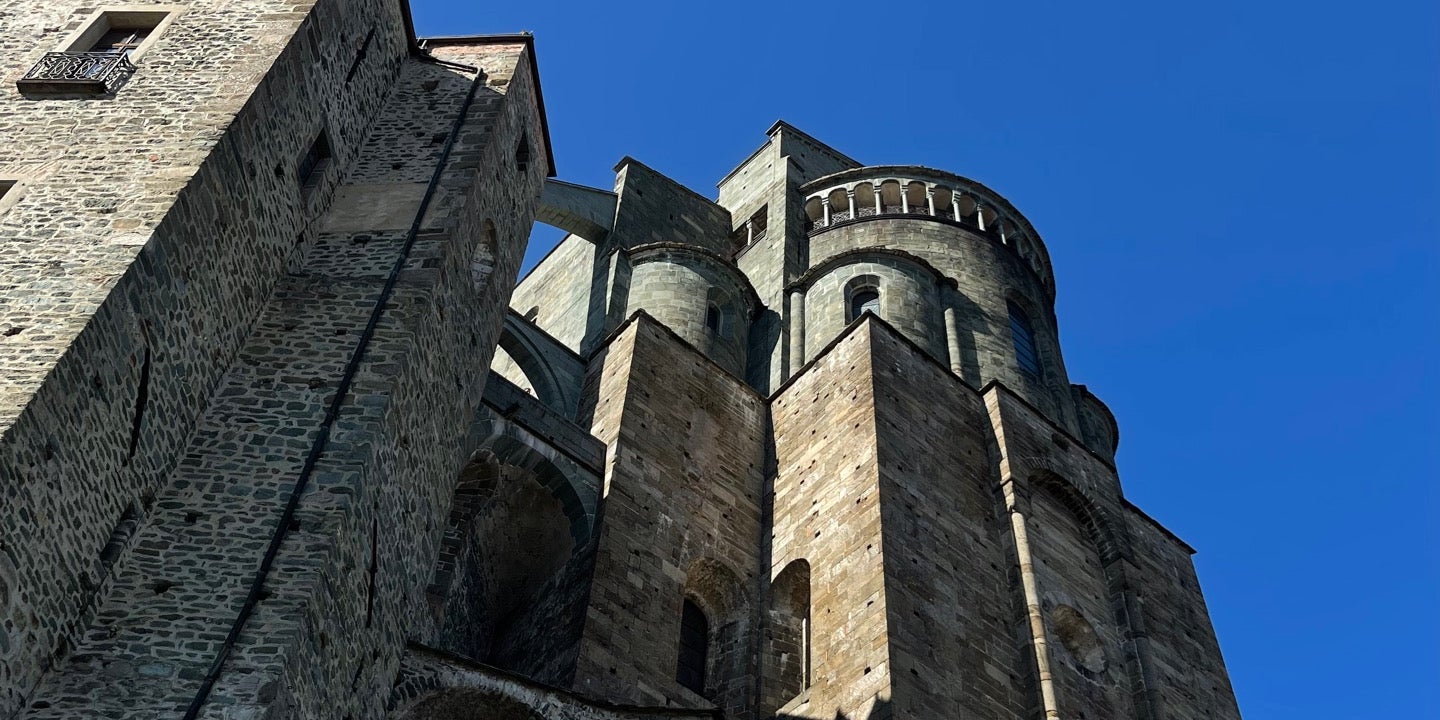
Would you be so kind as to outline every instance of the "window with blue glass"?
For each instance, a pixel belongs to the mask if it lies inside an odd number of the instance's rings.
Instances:
[[[1041,367],[1036,347],[1034,330],[1030,320],[1024,311],[1013,303],[1008,303],[1009,320],[1016,360],[1019,367],[1024,374],[1037,379],[1041,377]]]

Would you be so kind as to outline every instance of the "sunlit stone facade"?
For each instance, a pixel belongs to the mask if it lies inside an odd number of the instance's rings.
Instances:
[[[49,0],[23,0],[0,14],[0,245],[0,717],[441,719],[836,718],[1239,718],[1186,545],[1124,499],[1113,462],[1119,427],[1101,400],[1067,377],[1056,328],[1054,270],[1038,231],[1004,197],[972,179],[920,166],[866,166],[784,123],[707,198],[626,157],[610,190],[556,181],[532,41],[528,34],[416,40],[406,5],[396,0],[209,0],[80,7]],[[517,285],[527,234],[537,219],[572,233]]]

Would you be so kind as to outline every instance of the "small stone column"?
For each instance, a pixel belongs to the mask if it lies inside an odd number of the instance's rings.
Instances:
[[[957,311],[953,302],[946,305],[944,312],[944,321],[950,368],[955,375],[963,378],[958,329]]]
[[[821,198],[823,223],[827,227],[830,223],[831,208],[828,196]]]
[[[933,186],[927,185],[926,188],[926,195],[927,211],[930,216],[935,216],[934,190]]]
[[[874,194],[874,204],[875,214],[878,216],[882,214],[882,204],[881,185],[877,183],[873,184]]]
[[[805,363],[805,295],[803,290],[797,289],[791,292],[789,304],[790,314],[790,376],[796,374]]]
[[[976,220],[978,228],[981,232],[985,231],[984,211],[984,207],[977,199],[975,204],[976,206]]]
[[[849,217],[853,221],[856,217],[855,191],[854,191],[853,187],[846,190],[846,192],[848,205]]]
[[[908,184],[902,184],[900,190],[900,194],[902,214],[907,214],[910,212],[908,200]]]
[[[952,193],[952,206],[953,218],[955,222],[959,223],[962,219],[959,200],[961,196],[957,193]]]

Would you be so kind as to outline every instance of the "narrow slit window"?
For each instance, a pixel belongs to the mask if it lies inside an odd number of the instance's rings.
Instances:
[[[703,694],[705,689],[705,668],[708,651],[708,621],[704,613],[693,601],[685,599],[682,611],[679,655],[677,669],[677,682],[698,694]]]
[[[721,309],[713,303],[708,305],[706,316],[706,326],[708,331],[713,335],[719,335],[722,331],[723,315]]]
[[[304,190],[308,191],[318,184],[332,156],[330,143],[326,132],[322,130],[301,158],[297,165],[297,179]]]
[[[1017,363],[1023,373],[1033,378],[1039,378],[1041,374],[1039,359],[1035,344],[1033,327],[1027,315],[1013,303],[1007,303],[1008,307],[1010,327]]]
[[[522,172],[526,170],[530,161],[531,151],[527,133],[523,132],[515,152],[515,162],[517,170]]]

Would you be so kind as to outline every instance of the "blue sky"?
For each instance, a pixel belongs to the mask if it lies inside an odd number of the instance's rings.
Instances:
[[[1195,560],[1246,720],[1425,717],[1440,707],[1440,537],[1436,530],[1440,473],[1440,387],[1434,367],[1440,343],[1440,4],[1429,2],[1000,3],[752,2],[710,3],[483,3],[413,0],[421,35],[534,31],[560,178],[610,188],[614,162],[629,154],[712,198],[717,180],[762,143],[770,123],[780,117],[867,164],[912,163],[942,168],[983,181],[1013,201],[1043,234],[1056,268],[1061,336],[1071,380],[1090,385],[1121,421],[1120,471],[1128,497],[1200,550]],[[532,263],[558,236],[542,230],[532,238]]]

